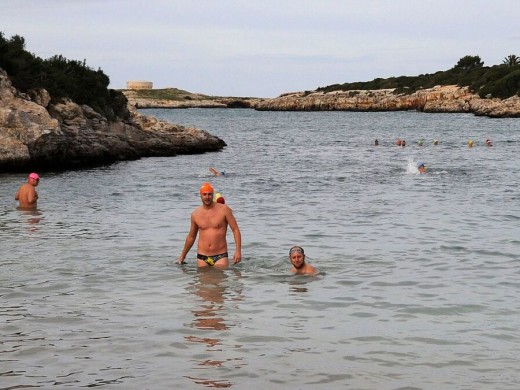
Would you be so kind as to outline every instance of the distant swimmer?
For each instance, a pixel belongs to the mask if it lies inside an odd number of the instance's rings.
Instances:
[[[30,173],[28,177],[28,181],[19,188],[15,195],[15,200],[19,200],[19,208],[22,209],[28,210],[37,208],[38,195],[35,189],[36,186],[38,186],[40,178],[37,173]]]
[[[468,143],[468,147],[471,148],[475,145],[474,144],[473,140],[469,140]]]
[[[197,256],[197,266],[201,267],[214,266],[220,269],[226,269],[229,265],[228,252],[228,248],[226,239],[227,227],[231,227],[235,242],[235,252],[233,258],[234,264],[238,264],[241,260],[241,233],[232,211],[227,205],[214,202],[214,190],[210,183],[203,183],[199,190],[202,205],[192,212],[190,230],[186,238],[182,252],[177,262],[183,264],[188,253],[195,242],[198,234],[200,232],[198,243]]]
[[[436,139],[433,140],[433,145],[438,145],[439,141]]]
[[[292,265],[291,272],[298,275],[315,275],[319,272],[315,267],[310,264],[305,262],[306,257],[303,248],[299,246],[293,246],[289,252],[289,259]]]
[[[406,146],[406,141],[404,140],[401,141],[401,146],[404,147]]]
[[[423,146],[424,142],[422,139],[418,141],[418,146]]]
[[[374,146],[379,146],[379,142],[378,139],[375,139]]]
[[[426,173],[426,169],[425,165],[422,161],[418,161],[417,163],[417,167],[420,174],[422,174]]]
[[[226,204],[225,199],[220,193],[216,193],[214,196],[214,202],[220,203],[222,204]]]
[[[491,147],[493,146],[491,141],[490,139],[486,139],[486,146]]]
[[[396,144],[397,146],[401,146],[402,144],[402,140],[399,138],[396,139]]]
[[[226,172],[224,171],[217,171],[214,167],[210,167],[209,169],[211,173],[212,172],[215,176],[225,176],[226,174]]]

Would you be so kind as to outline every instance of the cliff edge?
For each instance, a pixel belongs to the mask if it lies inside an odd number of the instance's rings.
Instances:
[[[121,91],[127,99],[129,106],[137,108],[162,108],[173,109],[196,108],[252,108],[254,104],[258,99],[254,98],[226,97],[213,97],[206,95],[196,93],[192,93],[174,88],[168,88],[164,89],[146,90],[144,96],[142,91],[127,89]]]
[[[468,87],[461,87],[454,85],[448,85],[419,90],[411,94],[396,94],[394,89],[337,91],[325,93],[321,92],[299,92],[284,94],[276,98],[254,101],[253,108],[257,110],[286,111],[323,111],[332,110],[355,111],[389,111],[412,110],[434,113],[472,113],[479,116],[498,117],[520,117],[520,97],[516,96],[503,100],[499,99],[482,99],[477,95],[470,92]]]
[[[508,117],[513,118],[520,117],[520,97],[516,96],[506,99],[484,99],[470,91],[468,87],[462,87],[455,85],[446,85],[425,89],[421,89],[411,94],[397,93],[395,89],[358,90],[336,91],[331,92],[311,91],[286,93],[274,98],[212,98],[199,94],[192,94],[182,91],[186,95],[184,99],[158,98],[164,90],[155,90],[149,93],[150,97],[139,97],[135,91],[129,90],[122,91],[127,98],[130,106],[140,108],[251,108],[261,111],[329,111],[333,110],[342,111],[393,111],[412,110],[433,113],[472,113],[478,116],[502,118]]]
[[[0,68],[0,171],[16,171],[32,169],[69,169],[101,165],[118,161],[136,159],[155,156],[174,156],[180,154],[194,154],[222,150],[227,145],[223,140],[202,130],[175,125],[143,115],[130,107],[130,118],[124,121],[111,122],[88,106],[77,104],[68,99],[63,99],[56,103],[51,103],[51,98],[45,89],[33,90],[26,94],[18,91],[12,84],[6,73]]]

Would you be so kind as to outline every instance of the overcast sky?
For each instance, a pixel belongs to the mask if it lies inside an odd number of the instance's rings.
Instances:
[[[71,60],[85,60],[92,69],[101,68],[111,81],[110,88],[124,89],[128,80],[151,80],[156,88],[174,87],[193,92],[222,96],[274,97],[286,92],[310,90],[337,83],[371,80],[378,77],[413,76],[452,68],[464,55],[479,55],[487,66],[499,64],[510,54],[520,55],[520,1],[516,0],[298,0],[17,0],[0,0],[0,31],[8,38],[17,34],[25,37],[27,50],[42,58],[60,54]]]

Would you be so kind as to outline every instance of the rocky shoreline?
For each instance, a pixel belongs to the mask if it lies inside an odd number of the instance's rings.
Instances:
[[[243,98],[221,97],[210,99],[205,95],[195,94],[191,94],[182,100],[175,100],[152,98],[146,98],[138,97],[136,90],[120,90],[124,94],[128,101],[128,105],[137,109],[146,108],[163,108],[174,109],[197,108],[253,108],[254,103],[260,99]]]
[[[98,166],[124,160],[132,160],[144,157],[163,156],[170,156],[218,151],[227,146],[223,140],[200,129],[183,127],[140,114],[137,110],[130,107],[130,118],[124,121],[111,122],[86,105],[78,105],[67,98],[54,105],[47,91],[39,90],[24,94],[14,88],[6,73],[0,69],[0,172],[55,169],[59,170]]]
[[[465,113],[496,118],[520,118],[520,97],[516,96],[506,99],[483,99],[469,91],[468,87],[442,86],[420,90],[411,94],[395,94],[393,89],[322,92],[302,92],[288,93],[272,99],[239,98],[191,99],[180,101],[136,98],[133,94],[126,93],[130,115],[129,120],[112,122],[85,105],[79,105],[66,99],[54,104],[46,90],[31,91],[25,94],[15,89],[5,72],[0,69],[0,172],[17,171],[33,169],[73,169],[153,156],[170,156],[218,151],[227,146],[223,140],[202,130],[171,124],[139,113],[136,108],[249,108],[262,111],[395,111],[412,110],[430,113]]]
[[[484,116],[498,118],[520,118],[520,97],[516,96],[504,100],[498,99],[482,99],[476,94],[470,92],[468,87],[461,87],[453,85],[449,85],[420,90],[411,94],[396,94],[393,89],[336,91],[327,93],[321,92],[297,92],[284,94],[278,97],[269,99],[239,98],[220,98],[213,100],[188,100],[184,101],[152,99],[141,99],[127,95],[130,104],[139,108],[228,108],[233,107],[250,108],[261,111],[366,111],[395,111],[412,110],[429,113],[471,113],[478,116]]]
[[[285,94],[277,98],[259,100],[252,105],[257,110],[294,111],[328,111],[332,110],[355,111],[395,111],[412,110],[430,113],[472,113],[476,115],[500,118],[513,117],[520,117],[520,97],[515,96],[505,100],[495,99],[482,99],[477,95],[470,92],[468,87],[461,87],[453,86],[439,86],[429,89],[423,89],[411,94],[395,94],[393,89],[377,90],[338,91],[326,93],[320,92],[305,93],[301,92]]]

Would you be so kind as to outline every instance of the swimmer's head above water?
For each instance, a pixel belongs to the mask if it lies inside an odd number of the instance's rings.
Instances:
[[[289,251],[289,258],[291,262],[291,263],[296,270],[302,269],[305,265],[305,256],[303,248],[299,246],[293,246]]]
[[[314,266],[306,262],[306,256],[304,250],[301,246],[292,246],[289,251],[289,259],[292,265],[291,271],[295,274],[304,275],[315,275],[319,272]]]
[[[421,174],[426,172],[426,168],[424,163],[422,161],[418,161],[417,163],[417,167],[420,174],[421,172]]]
[[[225,204],[225,199],[220,193],[216,193],[214,196],[214,202],[221,203],[221,204]]]

